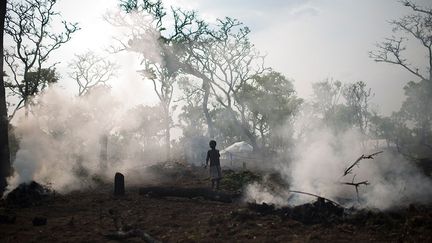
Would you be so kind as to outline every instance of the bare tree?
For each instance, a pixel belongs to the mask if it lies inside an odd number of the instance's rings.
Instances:
[[[60,20],[63,26],[63,32],[56,32],[53,24],[58,22],[59,13],[53,10],[56,3],[56,0],[26,0],[24,1],[10,1],[7,5],[7,12],[5,22],[5,32],[12,40],[14,45],[5,50],[5,61],[11,72],[11,80],[8,86],[12,93],[19,97],[19,101],[14,110],[14,111],[26,106],[26,113],[27,115],[30,98],[36,94],[46,86],[47,81],[42,79],[42,70],[52,70],[56,63],[48,65],[48,59],[51,53],[59,48],[63,44],[67,42],[71,39],[71,35],[79,29],[77,24]],[[34,73],[35,75],[31,80],[28,73]]]
[[[0,70],[0,74],[1,78],[0,83],[0,197],[2,197],[4,191],[7,185],[6,177],[9,176],[10,170],[10,158],[8,136],[8,124],[9,124],[7,115],[6,97],[4,80],[3,59],[3,55],[4,25],[6,13],[7,0],[1,1],[0,10]]]
[[[115,63],[110,61],[103,57],[96,55],[93,51],[88,51],[83,54],[79,54],[75,55],[75,59],[68,65],[73,70],[68,74],[72,78],[77,82],[78,86],[78,96],[81,96],[88,92],[90,89],[98,85],[105,85],[111,78],[115,77],[118,67]]]
[[[423,8],[418,6],[409,0],[402,0],[401,2],[407,7],[411,8],[414,13],[390,22],[393,27],[393,33],[405,33],[412,38],[420,42],[421,45],[425,50],[427,58],[427,65],[426,72],[422,72],[420,68],[412,65],[404,56],[404,52],[406,49],[406,45],[407,37],[398,37],[394,36],[387,38],[382,42],[377,44],[377,50],[369,52],[370,56],[377,62],[383,62],[398,65],[412,74],[422,80],[432,80],[432,8]]]

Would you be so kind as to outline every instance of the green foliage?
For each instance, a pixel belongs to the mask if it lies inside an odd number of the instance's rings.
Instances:
[[[422,80],[419,82],[415,82],[411,81],[404,87],[406,98],[402,105],[400,112],[404,116],[406,120],[413,122],[415,126],[420,132],[425,133],[431,133],[432,115],[432,80]]]
[[[233,191],[239,191],[243,189],[244,187],[253,182],[259,181],[261,180],[261,176],[251,171],[246,170],[244,171],[223,170],[223,176],[221,182],[221,187],[226,190]]]
[[[37,94],[42,90],[48,86],[52,84],[57,83],[60,77],[55,68],[49,69],[42,69],[38,71],[29,71],[21,81],[17,84],[10,82],[6,82],[6,87],[10,88],[14,90],[25,90],[27,84],[29,92],[25,95],[29,96],[33,96]]]
[[[286,124],[290,118],[293,118],[302,101],[301,99],[297,98],[292,82],[280,73],[273,71],[260,75],[255,75],[250,81],[243,84],[238,95],[240,103],[244,105],[251,128],[252,127],[253,131],[259,133],[262,144],[262,148],[272,143],[272,138],[277,137],[277,128]]]

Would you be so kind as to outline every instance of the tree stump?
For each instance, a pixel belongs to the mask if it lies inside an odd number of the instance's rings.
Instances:
[[[114,183],[114,195],[117,196],[122,196],[126,193],[125,192],[124,175],[118,172],[115,174]]]

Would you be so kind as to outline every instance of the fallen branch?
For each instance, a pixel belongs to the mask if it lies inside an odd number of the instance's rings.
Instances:
[[[354,166],[358,165],[359,162],[364,159],[374,159],[374,155],[375,156],[383,152],[384,151],[380,151],[369,155],[364,155],[364,154],[359,157],[354,163],[345,170],[343,176],[345,176],[351,173]]]
[[[181,197],[192,198],[201,197],[207,200],[229,203],[233,202],[233,201],[241,196],[237,194],[230,194],[222,192],[216,191],[211,190],[206,188],[189,188],[167,187],[160,187],[154,186],[156,187],[145,187],[139,189],[139,194],[144,195],[148,195],[154,197]]]
[[[321,198],[330,202],[342,208],[344,208],[343,206],[338,203],[337,203],[334,201],[324,197],[314,194],[306,192],[293,190],[289,190],[289,192],[294,193],[302,194],[312,196],[319,198]]]

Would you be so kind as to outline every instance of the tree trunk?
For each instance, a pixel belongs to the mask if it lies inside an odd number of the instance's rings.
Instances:
[[[0,51],[1,58],[0,59],[0,74],[1,78],[0,83],[0,197],[2,196],[5,189],[7,185],[6,177],[10,175],[10,166],[11,168],[10,159],[9,147],[8,134],[8,120],[6,102],[6,96],[4,82],[4,73],[3,66],[4,52],[3,47],[4,27],[4,23],[6,12],[6,0],[1,2],[0,17],[0,24],[1,28],[0,33],[0,40],[1,44]]]
[[[170,146],[170,123],[169,108],[164,107],[164,116],[165,120],[164,124],[165,128],[165,137],[166,155],[166,160],[170,160],[171,155],[170,154],[171,147]]]
[[[235,111],[230,108],[227,108],[232,119],[235,124],[239,129],[242,134],[248,138],[251,145],[255,151],[259,150],[258,144],[257,143],[256,138],[251,131],[236,118],[236,114]]]
[[[210,139],[214,139],[215,135],[213,122],[209,113],[208,105],[208,101],[210,93],[210,85],[208,80],[203,79],[203,83],[202,87],[204,91],[203,103],[202,105],[204,114],[208,128],[208,134],[210,138]]]
[[[100,141],[100,168],[103,172],[104,171],[107,169],[108,151],[108,137],[107,133],[105,133],[101,136]]]

